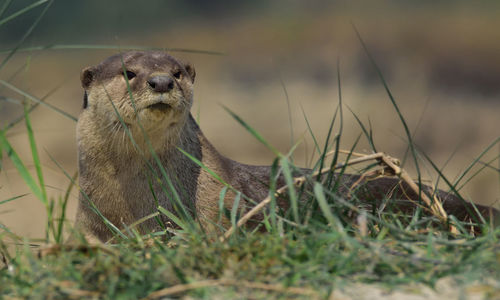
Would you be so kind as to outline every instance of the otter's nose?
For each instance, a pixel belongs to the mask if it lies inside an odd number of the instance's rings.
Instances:
[[[170,76],[166,75],[158,75],[152,77],[147,80],[148,85],[153,89],[153,91],[160,93],[164,93],[168,92],[173,89],[174,85],[173,79]]]

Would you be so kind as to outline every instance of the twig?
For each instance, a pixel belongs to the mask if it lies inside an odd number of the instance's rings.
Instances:
[[[351,155],[349,156],[364,157],[368,155],[366,154],[365,154],[354,152],[347,150],[345,150],[339,149],[338,152],[344,154]],[[328,154],[325,154],[325,158],[326,157],[333,155],[336,151],[337,150],[332,150],[326,153]],[[377,154],[376,152],[375,154]]]
[[[226,231],[223,236],[220,237],[220,241],[223,242],[233,234],[235,230],[243,225],[252,217],[256,214],[262,209],[269,203],[271,202],[272,198],[270,195],[263,200],[249,211],[241,218],[238,221],[235,227],[233,226]],[[341,163],[337,164],[334,168],[327,167],[313,173],[312,176],[316,176],[333,170],[342,168],[348,165],[352,165],[364,162],[375,159],[380,159],[385,154],[381,153],[373,153],[375,154],[366,155],[357,159],[353,159],[345,163]],[[303,184],[307,178],[306,176],[302,176],[294,179],[294,183],[293,185],[297,187]],[[281,194],[287,190],[288,186],[286,185],[276,190],[275,195],[277,196]]]
[[[337,164],[334,168],[327,167],[313,173],[312,176],[315,176],[348,166],[372,160],[376,160],[383,163],[394,171],[395,175],[401,178],[416,194],[420,194],[422,199],[434,215],[445,222],[448,222],[448,216],[441,203],[434,194],[432,202],[424,191],[420,189],[407,172],[402,168],[398,166],[398,160],[389,156],[382,152],[379,152],[359,157],[346,162]],[[243,225],[251,218],[271,202],[272,198],[270,195],[263,200],[249,211],[241,218],[238,221],[236,225],[231,227],[220,237],[220,241],[223,242],[233,234],[235,230]],[[294,178],[293,186],[298,187],[302,185],[308,177],[304,176]],[[290,187],[286,185],[275,191],[275,197],[285,192]],[[450,231],[454,234],[458,233],[457,227],[450,225]],[[362,154],[340,150],[339,152],[352,154],[358,156]],[[332,150],[326,156],[334,153]]]
[[[442,219],[444,213],[446,219],[446,212],[440,210],[440,208],[433,205],[431,201],[425,193],[417,186],[413,180],[405,170],[394,163],[391,157],[385,155],[381,157],[382,162],[391,168],[394,172],[396,176],[400,177],[403,181],[407,183],[410,188],[417,194],[420,192],[422,200],[431,208],[431,212]]]
[[[438,198],[434,194],[432,202],[431,200],[424,190],[420,189],[408,173],[402,168],[401,168],[394,163],[394,159],[389,156],[384,154],[381,159],[385,164],[394,170],[395,174],[403,180],[416,194],[420,194],[420,196],[425,203],[431,210],[434,215],[446,223],[448,220],[448,216],[441,203]],[[457,234],[458,232],[457,228],[450,224],[450,230],[453,234]]]

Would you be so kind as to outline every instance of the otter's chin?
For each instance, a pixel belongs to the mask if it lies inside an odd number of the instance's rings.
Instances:
[[[155,132],[163,132],[166,130],[171,129],[173,125],[178,124],[183,117],[182,113],[171,106],[167,104],[158,103],[148,107],[144,109],[139,112],[139,118],[141,123],[143,127],[148,133]]]
[[[171,118],[175,116],[175,112],[171,105],[170,105],[163,103],[157,103],[149,106],[141,110],[139,113],[144,122],[157,122],[166,118]]]
[[[154,104],[153,104],[146,107],[147,110],[153,111],[166,112],[172,109],[171,105],[165,103],[159,102]]]

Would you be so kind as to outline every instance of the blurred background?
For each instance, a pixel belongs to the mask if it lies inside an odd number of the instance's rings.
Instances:
[[[238,124],[222,107],[227,107],[242,117],[280,151],[287,152],[293,142],[302,141],[294,154],[295,163],[304,167],[310,166],[314,146],[304,118],[305,114],[320,145],[324,144],[329,126],[338,104],[338,68],[340,73],[344,118],[341,148],[350,149],[362,132],[353,113],[367,126],[371,125],[377,150],[403,159],[408,146],[403,127],[375,70],[369,61],[356,35],[356,27],[385,78],[414,136],[416,144],[436,163],[451,181],[460,175],[500,134],[500,1],[271,1],[168,1],[152,0],[144,1],[116,0],[56,1],[2,0],[0,9],[5,8],[1,20],[36,2],[40,5],[0,25],[0,78],[31,94],[77,117],[81,109],[83,92],[79,80],[80,69],[95,64],[120,50],[87,49],[94,45],[109,45],[124,49],[131,46],[216,51],[224,55],[177,52],[173,55],[192,62],[196,67],[195,100],[192,111],[208,138],[220,152],[236,160],[251,164],[272,164],[273,155]],[[54,157],[70,175],[76,172],[75,122],[45,107],[39,107],[31,115],[50,196],[61,198],[70,182],[49,157]],[[42,237],[46,211],[35,197],[29,195],[0,206],[0,222],[16,233],[31,237]],[[500,148],[498,144],[490,149],[467,177],[486,165],[461,191],[465,198],[481,203],[499,205],[500,192],[499,161]],[[4,154],[0,171],[0,201],[30,192]],[[24,113],[22,107],[14,102],[24,100],[23,96],[0,85],[0,126],[4,126]],[[8,131],[7,136],[25,162],[32,162],[25,126],[22,122]],[[74,219],[78,193],[73,190],[68,209],[68,219]],[[368,153],[372,150],[363,137],[356,147],[357,152]],[[437,175],[427,165],[422,173],[425,179],[436,181]],[[35,49],[40,46],[55,46],[72,45],[71,49]],[[405,167],[416,175],[409,159]],[[8,57],[11,49],[20,47],[13,57]],[[45,13],[34,27],[32,26],[46,9]],[[340,130],[337,122],[333,132]],[[289,100],[290,121],[286,94]]]

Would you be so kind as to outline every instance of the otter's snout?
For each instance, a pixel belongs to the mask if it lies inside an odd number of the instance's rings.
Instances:
[[[154,76],[147,80],[148,85],[150,86],[153,91],[160,93],[164,93],[168,92],[173,89],[174,85],[173,79],[169,76],[167,75],[156,75],[158,76]]]

